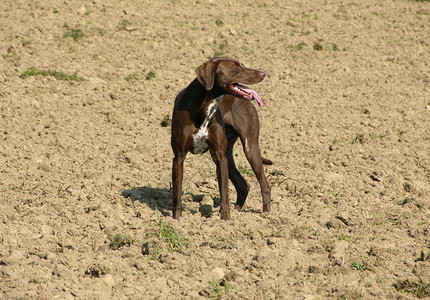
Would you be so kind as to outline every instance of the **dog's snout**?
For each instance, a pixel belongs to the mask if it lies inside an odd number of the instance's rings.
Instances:
[[[259,71],[258,73],[260,78],[264,79],[266,77],[266,73],[262,71]]]

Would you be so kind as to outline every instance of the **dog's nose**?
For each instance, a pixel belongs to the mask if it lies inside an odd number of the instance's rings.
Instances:
[[[266,74],[265,72],[261,71],[259,71],[259,75],[263,80],[265,78]]]

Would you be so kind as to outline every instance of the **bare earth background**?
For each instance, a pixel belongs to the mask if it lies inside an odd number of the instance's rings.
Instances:
[[[361,1],[206,1],[130,1],[2,0],[0,8],[0,299],[180,299],[213,298],[242,299],[413,299],[430,281],[430,2],[365,0]],[[195,78],[194,68],[218,54],[237,58],[248,66],[266,71],[269,77],[255,87],[266,105],[258,110],[261,120],[261,145],[264,155],[276,163],[265,168],[272,187],[273,213],[263,215],[260,191],[239,144],[236,148],[236,159],[252,188],[244,210],[227,222],[219,220],[218,191],[214,166],[208,154],[188,157],[185,164],[183,219],[176,221],[171,218],[171,160],[169,119],[175,95]],[[235,202],[235,191],[230,184],[230,201]]]

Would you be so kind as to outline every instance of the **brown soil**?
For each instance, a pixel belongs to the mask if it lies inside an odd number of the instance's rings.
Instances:
[[[131,1],[2,0],[0,8],[0,299],[193,299],[200,298],[291,299],[411,299],[430,282],[430,3],[404,0],[386,1],[244,1],[209,0]],[[231,222],[220,221],[215,168],[208,154],[188,157],[185,164],[184,213],[180,222],[171,219],[171,159],[169,118],[175,95],[195,78],[194,68],[216,54],[237,58],[248,66],[265,70],[269,76],[255,87],[266,105],[258,109],[261,120],[261,146],[265,155],[276,163],[265,168],[272,187],[273,211],[264,215],[258,184],[238,144],[236,159],[252,188],[243,212],[233,213]],[[164,239],[162,231],[168,231],[173,239]],[[236,193],[230,184],[230,196],[233,201]]]

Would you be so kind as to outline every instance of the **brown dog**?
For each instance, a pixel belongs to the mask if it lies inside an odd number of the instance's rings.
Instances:
[[[210,151],[212,158],[215,163],[221,201],[220,210],[222,220],[230,220],[230,212],[228,196],[228,179],[231,180],[237,192],[236,210],[241,211],[248,194],[249,186],[236,167],[233,158],[233,146],[239,136],[241,140],[245,154],[260,184],[263,201],[263,212],[269,212],[271,205],[271,189],[267,182],[264,172],[263,164],[273,164],[270,160],[262,158],[259,146],[259,120],[257,112],[250,100],[255,99],[261,107],[262,101],[256,92],[240,84],[253,84],[261,82],[265,77],[265,73],[258,70],[247,68],[237,60],[219,57],[212,59],[195,69],[197,78],[187,87],[178,94],[175,100],[171,126],[171,144],[174,155],[172,171],[173,197],[173,218],[180,219],[182,212],[181,200],[183,173],[183,163],[188,152],[195,154]]]

